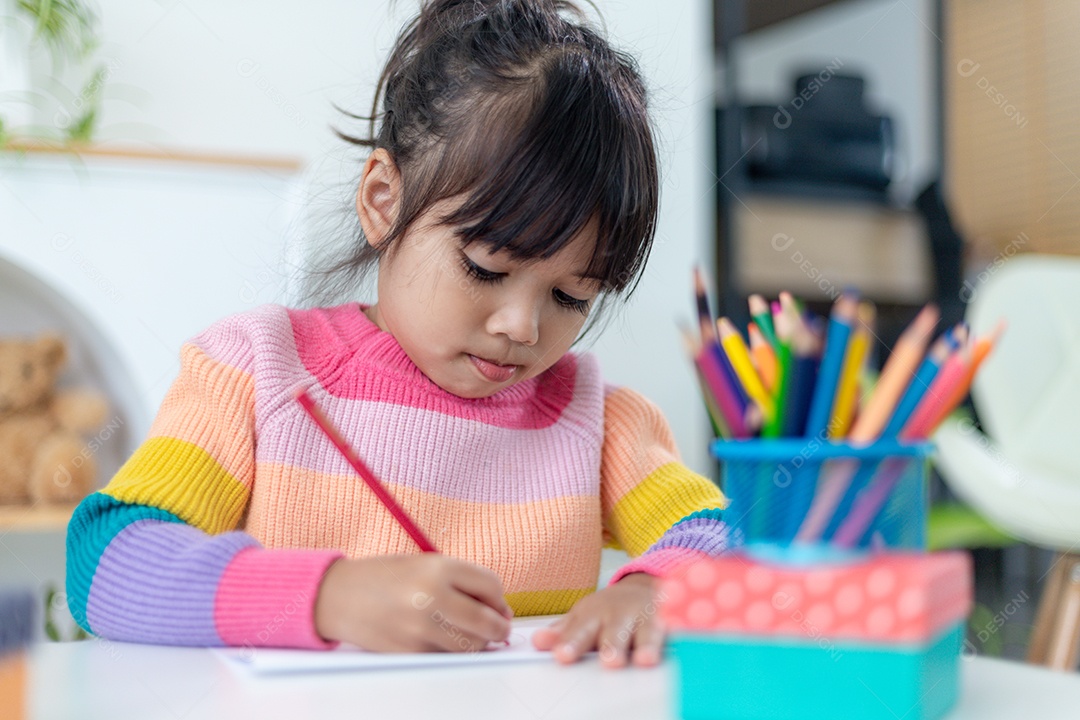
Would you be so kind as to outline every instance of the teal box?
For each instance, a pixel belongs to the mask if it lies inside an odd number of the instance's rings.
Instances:
[[[927,643],[889,644],[815,638],[798,639],[784,636],[760,636],[713,633],[673,633],[669,644],[674,666],[676,715],[686,720],[932,720],[943,717],[955,704],[959,693],[959,671],[963,624],[958,622]]]

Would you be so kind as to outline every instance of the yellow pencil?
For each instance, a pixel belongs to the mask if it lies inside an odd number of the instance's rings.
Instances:
[[[872,303],[864,302],[859,304],[857,312],[857,323],[846,351],[833,405],[828,431],[830,439],[837,439],[845,437],[852,425],[854,417],[858,392],[859,378],[868,355],[873,324],[876,317],[876,310]]]
[[[741,335],[731,322],[726,318],[720,318],[717,322],[717,326],[720,342],[747,394],[758,406],[762,413],[764,422],[769,422],[775,412],[775,403],[764,386],[759,375],[753,365],[749,351]]]

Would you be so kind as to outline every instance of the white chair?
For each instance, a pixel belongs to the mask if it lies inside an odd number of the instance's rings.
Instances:
[[[987,334],[1002,317],[1008,322],[1004,336],[979,373],[971,391],[985,434],[977,430],[969,419],[949,419],[935,435],[937,468],[954,493],[999,527],[1025,541],[1059,551],[1043,590],[1027,660],[1061,669],[1075,669],[1080,651],[1080,258],[1026,255],[987,270],[978,283],[964,286],[970,302],[966,317],[976,335]]]

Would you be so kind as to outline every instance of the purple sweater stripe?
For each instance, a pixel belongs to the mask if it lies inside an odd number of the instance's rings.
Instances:
[[[710,518],[699,518],[679,522],[670,528],[649,550],[652,551],[672,547],[697,550],[704,552],[711,556],[719,555],[730,547],[728,526],[722,521]]]
[[[87,618],[95,633],[116,640],[175,645],[219,646],[223,643],[215,627],[214,614],[215,595],[222,573],[238,551],[259,543],[244,532],[232,532],[211,536],[193,526],[154,520],[140,520],[127,526],[112,539],[102,556],[93,579],[87,605]]]

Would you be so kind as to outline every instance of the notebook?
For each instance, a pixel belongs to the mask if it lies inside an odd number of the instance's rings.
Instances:
[[[535,631],[552,623],[558,616],[539,616],[514,619],[508,645],[502,646],[490,645],[488,649],[479,652],[385,653],[369,652],[343,642],[334,651],[248,647],[214,648],[215,652],[229,665],[245,673],[259,676],[319,672],[378,670],[404,668],[454,666],[500,663],[543,662],[554,662],[550,652],[534,649],[531,639]]]

